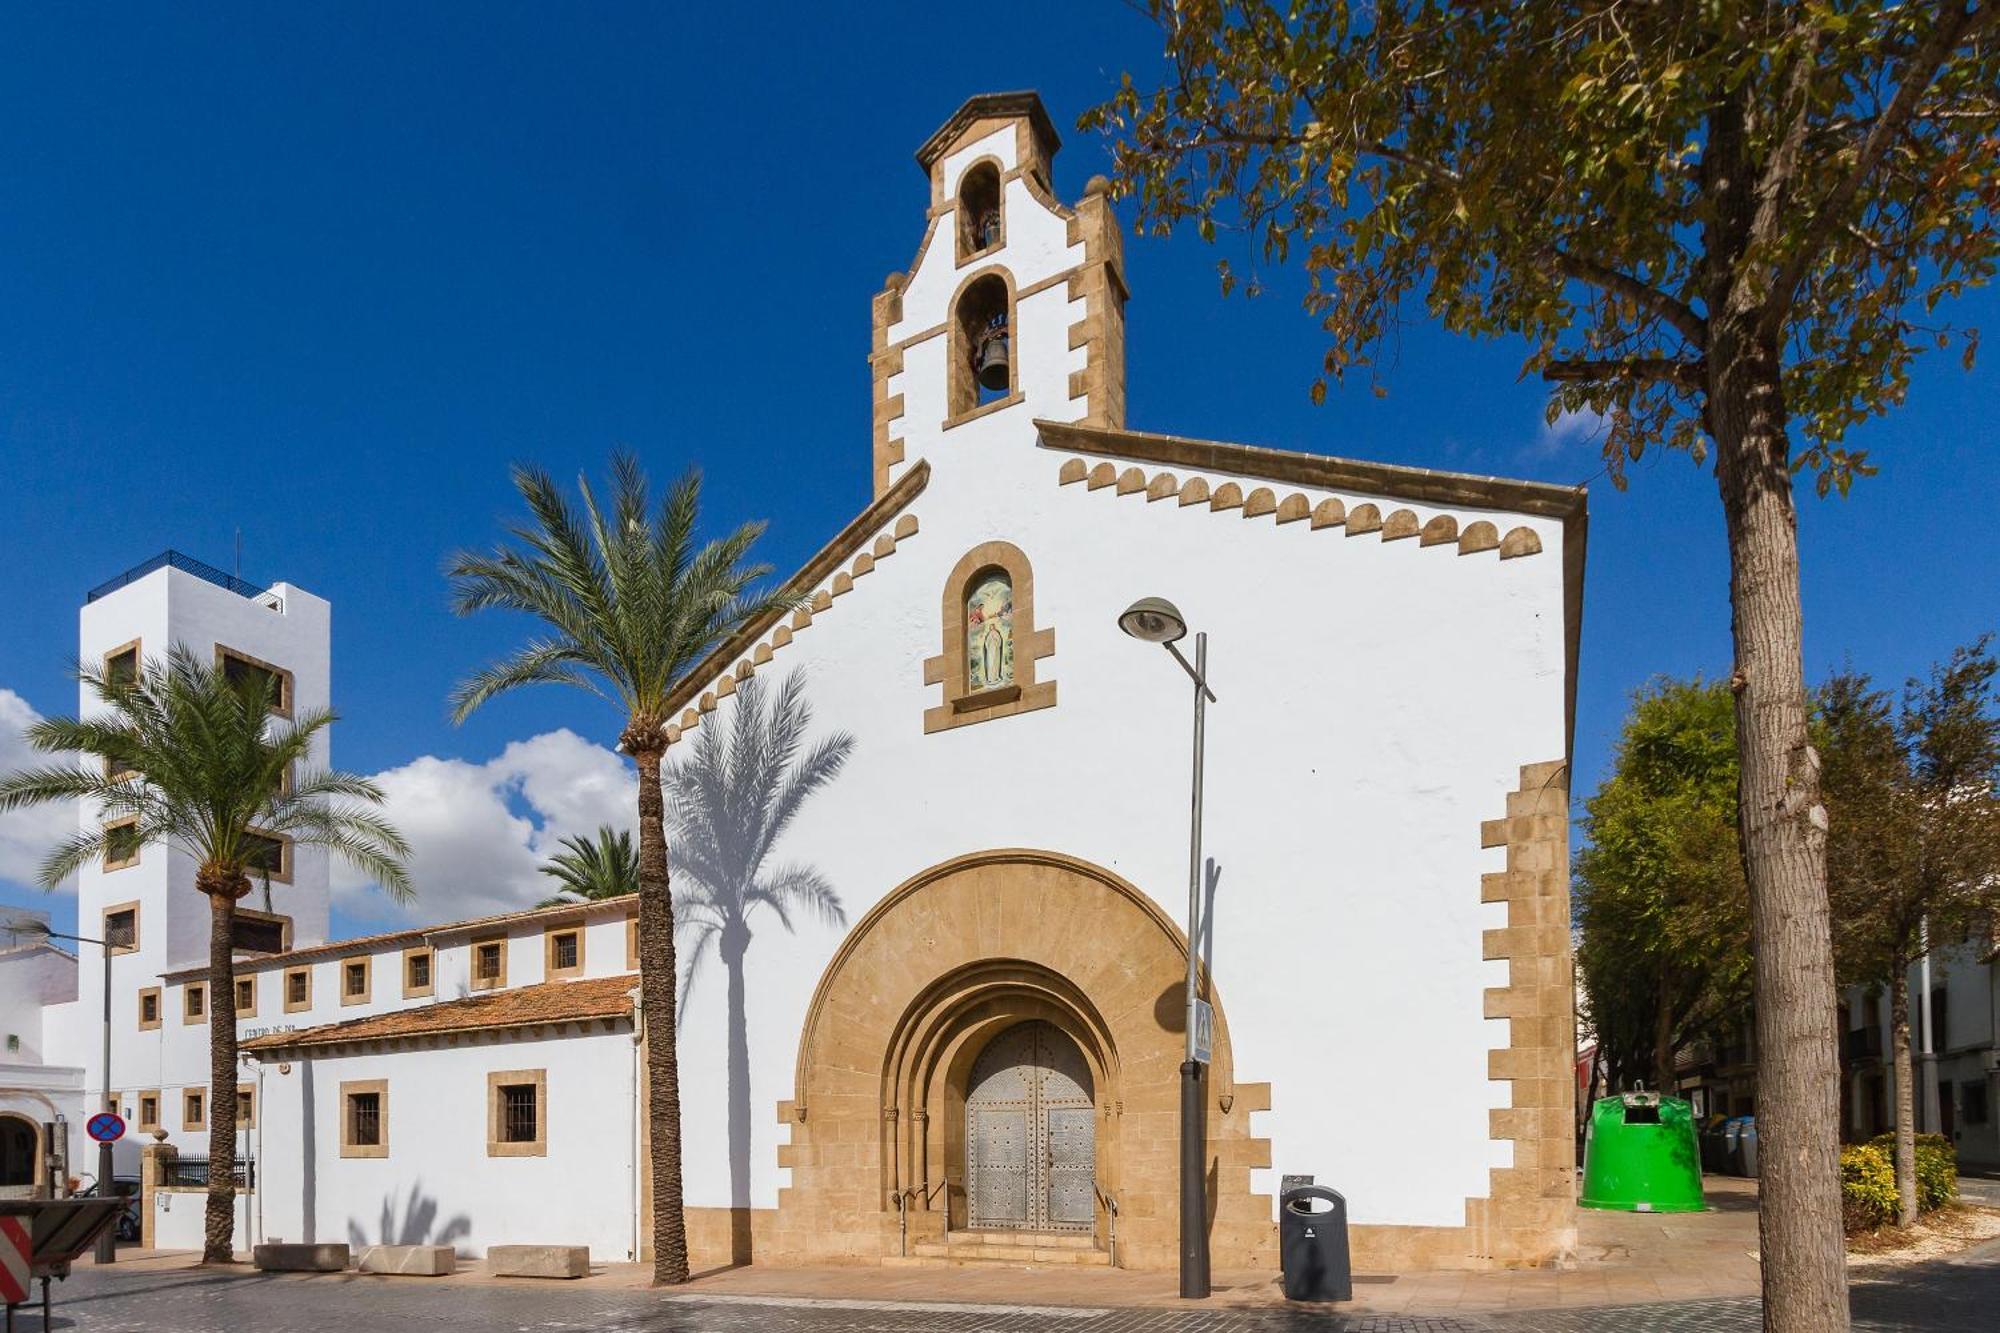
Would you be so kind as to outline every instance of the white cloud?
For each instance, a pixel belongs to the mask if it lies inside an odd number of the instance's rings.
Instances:
[[[0,880],[27,887],[34,884],[37,867],[55,844],[77,830],[77,814],[71,801],[0,814]],[[39,715],[20,695],[0,687],[0,773],[9,773],[28,767],[44,766],[61,758],[34,750],[26,740],[25,730],[39,719]],[[63,887],[74,890],[74,878]]]
[[[1560,455],[1579,443],[1588,443],[1595,447],[1601,443],[1609,427],[1609,419],[1603,414],[1587,408],[1577,411],[1564,412],[1552,423],[1544,423],[1535,441],[1524,450],[1526,457],[1545,459]]]
[[[591,834],[601,823],[623,828],[633,825],[636,807],[635,779],[622,757],[563,728],[509,744],[499,756],[485,763],[425,756],[373,775],[388,796],[382,811],[412,845],[410,869],[417,896],[407,907],[395,907],[362,875],[336,861],[331,872],[335,905],[359,917],[438,922],[522,908],[548,896],[553,885],[537,869],[564,836]]]

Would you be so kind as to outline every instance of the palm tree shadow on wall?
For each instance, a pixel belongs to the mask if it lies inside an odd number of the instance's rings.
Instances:
[[[391,1193],[382,1199],[378,1220],[377,1239],[372,1241],[359,1223],[350,1217],[347,1226],[349,1244],[356,1252],[371,1244],[394,1245],[450,1245],[471,1232],[471,1218],[462,1212],[438,1226],[439,1201],[434,1197],[423,1195],[419,1178],[413,1182],[398,1217],[396,1193]]]
[[[768,864],[773,849],[808,799],[838,777],[854,749],[854,737],[838,731],[808,744],[812,716],[801,671],[793,671],[773,695],[754,677],[739,685],[729,724],[699,727],[690,751],[663,774],[675,889],[673,918],[690,941],[677,1014],[685,1026],[692,987],[708,954],[718,954],[726,974],[728,1152],[731,1186],[731,1263],[738,1266],[751,1261],[749,1064],[744,961],[752,939],[751,916],[764,908],[788,931],[794,930],[794,915],[803,911],[830,925],[844,925],[847,917],[835,889],[816,867],[797,863]]]

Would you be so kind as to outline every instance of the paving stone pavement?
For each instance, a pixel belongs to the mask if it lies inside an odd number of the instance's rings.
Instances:
[[[35,1305],[17,1311],[16,1333],[242,1333],[245,1328],[264,1333],[402,1333],[414,1327],[477,1329],[482,1333],[973,1333],[1731,1333],[1760,1329],[1759,1302],[1744,1299],[1440,1316],[1352,1314],[1303,1309],[1109,1309],[684,1295],[629,1290],[427,1285],[420,1279],[298,1277],[190,1271],[118,1274],[80,1267],[68,1283],[58,1285],[55,1318],[44,1331]],[[1992,1333],[2000,1305],[2000,1244],[1958,1259],[1856,1278],[1854,1300],[1856,1333]]]

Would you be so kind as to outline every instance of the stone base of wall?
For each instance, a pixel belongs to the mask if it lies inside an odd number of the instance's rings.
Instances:
[[[693,1272],[744,1265],[754,1260],[765,1264],[785,1262],[775,1251],[776,1209],[738,1209],[723,1207],[688,1207],[684,1211],[690,1267]],[[652,1252],[647,1244],[643,1257],[650,1262]]]

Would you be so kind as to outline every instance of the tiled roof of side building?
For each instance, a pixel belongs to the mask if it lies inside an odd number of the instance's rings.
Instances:
[[[235,964],[237,971],[262,970],[375,951],[397,944],[419,944],[430,938],[478,931],[486,928],[534,920],[558,921],[615,910],[628,911],[637,906],[637,894],[560,904],[369,935],[351,937],[279,953],[237,957]],[[206,977],[209,969],[205,963],[161,974],[166,981],[199,980]]]
[[[474,1031],[521,1028],[550,1024],[630,1017],[633,1009],[631,995],[639,983],[636,975],[629,974],[583,980],[550,982],[503,990],[294,1031],[271,1033],[240,1043],[245,1052],[263,1052]]]

